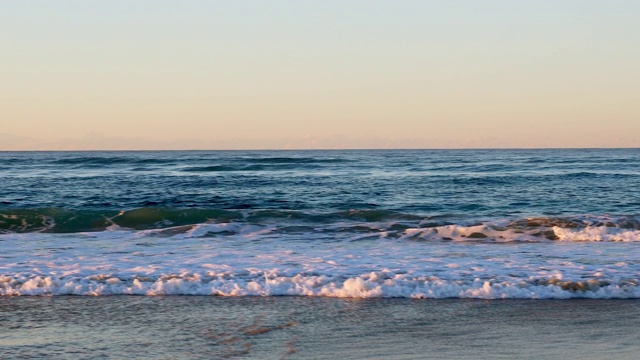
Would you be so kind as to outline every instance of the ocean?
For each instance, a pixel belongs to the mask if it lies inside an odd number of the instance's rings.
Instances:
[[[518,324],[535,324],[541,313],[560,313],[559,309],[587,309],[597,320],[580,325],[564,321],[566,329],[620,328],[620,308],[631,318],[639,317],[640,279],[640,149],[525,149],[519,150],[386,150],[70,152],[0,152],[0,320],[14,331],[0,333],[0,355],[16,354],[64,358],[70,349],[85,349],[88,357],[100,350],[75,343],[79,334],[92,332],[77,325],[112,317],[131,322],[129,332],[147,323],[147,331],[162,333],[157,317],[182,324],[177,310],[145,311],[171,302],[201,329],[193,336],[216,343],[214,353],[202,352],[198,341],[190,355],[160,351],[154,358],[243,357],[279,357],[322,358],[361,338],[373,343],[372,347],[353,347],[352,358],[416,358],[425,351],[435,351],[433,357],[472,357],[479,351],[447,353],[445,342],[408,345],[408,334],[421,334],[432,324],[431,343],[450,327],[469,343],[475,338],[460,325],[455,308],[469,315],[469,328],[481,332],[483,314],[515,324],[509,316],[523,310],[529,317],[518,317]],[[367,322],[376,323],[410,311],[414,321],[402,316],[384,332],[398,342],[368,334]],[[203,322],[192,310],[225,328],[224,335],[205,334]],[[332,342],[313,340],[311,326],[331,334],[347,331]],[[106,348],[127,349],[120,345],[107,326],[100,334]],[[290,334],[272,343],[257,341],[262,334]],[[607,356],[621,352],[621,347],[586,353]],[[342,316],[359,316],[360,323],[340,324]],[[39,346],[36,328],[52,335]],[[276,321],[264,315],[300,312]],[[77,329],[57,317],[66,311]],[[55,328],[76,334],[61,338]],[[163,344],[159,335],[144,343]],[[248,310],[235,322],[233,313]],[[209,315],[209,308],[222,310]]]

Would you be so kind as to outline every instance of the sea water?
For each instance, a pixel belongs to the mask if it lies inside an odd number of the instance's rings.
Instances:
[[[0,295],[181,295],[262,296],[285,295],[342,297],[461,298],[640,298],[640,150],[636,149],[586,150],[254,151],[155,152],[0,152]]]
[[[539,315],[519,319],[534,325],[536,317],[560,307],[598,309],[598,320],[583,327],[620,327],[609,310],[624,308],[629,318],[638,312],[636,302],[605,302],[601,299],[640,299],[640,149],[540,150],[207,151],[113,152],[0,152],[0,306],[3,321],[13,331],[0,335],[0,352],[4,357],[19,350],[28,358],[37,355],[28,344],[40,338],[36,329],[43,326],[48,337],[41,350],[48,356],[80,348],[95,354],[95,348],[56,338],[56,329],[65,329],[65,320],[37,321],[40,312],[52,315],[60,308],[79,324],[115,317],[131,324],[129,332],[140,329],[138,320],[160,332],[164,311],[148,313],[145,306],[158,307],[170,295],[202,295],[196,298],[167,300],[204,315],[212,307],[220,310],[211,321],[226,321],[223,315],[237,304],[219,299],[274,299],[269,302],[249,300],[236,329],[262,321],[256,313],[289,307],[326,316],[319,327],[330,333],[345,331],[358,343],[357,327],[343,326],[330,309],[347,306],[354,301],[374,301],[377,314],[355,313],[363,322],[360,336],[380,344],[381,339],[366,334],[367,321],[380,321],[411,310],[420,316],[466,306],[477,299],[512,299],[497,306],[505,311],[486,310],[498,318],[529,307]],[[305,345],[283,342],[269,356],[323,357],[330,346],[347,346],[342,341],[318,346],[308,335],[291,335],[291,331],[310,331],[303,318],[274,320],[268,333],[303,337]],[[219,330],[237,336],[215,335],[216,351],[229,347],[232,356],[253,356],[242,344],[267,346],[239,330]],[[411,349],[404,339],[370,353],[352,353],[353,357],[389,357],[388,349]],[[101,331],[107,354],[120,346],[116,335]],[[482,312],[469,312],[469,322],[482,332]],[[405,339],[404,319],[390,332]],[[438,347],[415,347],[406,358]],[[430,320],[413,326],[413,333],[424,331]],[[65,331],[80,333],[91,333],[85,328],[72,326]],[[556,299],[550,307],[530,299]],[[165,317],[169,323],[180,322],[177,312]],[[104,306],[114,306],[114,313],[99,313]],[[104,296],[105,301],[91,300],[88,296]],[[152,346],[166,344],[157,337]],[[448,328],[442,318],[438,329]],[[316,344],[315,352],[303,352]],[[20,309],[22,317],[11,315]]]

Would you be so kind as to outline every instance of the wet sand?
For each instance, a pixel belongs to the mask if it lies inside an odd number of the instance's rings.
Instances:
[[[5,359],[112,359],[129,358],[168,359],[258,358],[263,359],[325,359],[329,358],[368,359],[400,359],[449,358],[464,359],[495,358],[634,359],[640,351],[640,300],[470,300],[352,299],[285,297],[250,297],[232,298],[179,296],[157,297],[122,296],[88,297],[0,297],[0,358]]]

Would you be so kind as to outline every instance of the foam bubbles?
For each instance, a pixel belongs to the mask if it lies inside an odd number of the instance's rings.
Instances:
[[[138,295],[299,296],[441,298],[640,298],[640,242],[634,241],[637,230],[611,227],[552,228],[558,240],[524,241],[536,237],[527,230],[487,224],[467,226],[449,225],[432,228],[411,228],[398,230],[397,236],[369,234],[365,237],[348,232],[316,231],[282,233],[272,226],[261,226],[241,223],[199,225],[173,234],[158,230],[132,231],[123,230],[66,235],[56,234],[0,234],[4,252],[0,256],[0,295]],[[469,236],[481,232],[488,237]],[[500,233],[503,239],[492,239]]]
[[[419,298],[472,298],[495,299],[503,298],[538,299],[601,298],[640,298],[640,289],[635,282],[625,282],[614,284],[604,281],[563,281],[555,278],[513,281],[492,281],[476,279],[470,281],[433,278],[428,280],[410,275],[399,275],[383,281],[379,281],[366,274],[341,280],[326,276],[304,276],[299,274],[292,277],[279,277],[271,280],[263,278],[211,279],[201,274],[190,274],[189,277],[176,277],[127,281],[117,280],[98,281],[85,278],[72,281],[49,277],[34,277],[28,280],[20,277],[14,277],[0,282],[0,295],[143,295],[206,295],[229,296],[281,296],[286,295],[361,298],[394,297]]]

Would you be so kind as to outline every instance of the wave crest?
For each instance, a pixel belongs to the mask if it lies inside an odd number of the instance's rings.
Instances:
[[[333,233],[341,239],[348,238],[349,234],[358,235],[352,239],[373,238],[387,238],[426,241],[542,242],[551,241],[640,241],[640,216],[585,215],[570,217],[538,217],[515,219],[507,219],[472,223],[447,216],[424,216],[381,209],[367,209],[319,213],[277,209],[241,210],[187,208],[188,209],[148,207],[121,211],[113,210],[72,210],[56,208],[4,210],[0,212],[0,233],[75,233],[120,230],[146,231],[155,230],[157,234],[173,235],[181,233],[189,234],[202,232],[192,230],[196,228],[202,229],[220,224],[236,224],[240,226],[270,227],[274,233],[288,234],[293,231],[299,233]]]
[[[257,277],[208,273],[188,273],[164,275],[154,279],[143,276],[124,278],[108,275],[96,275],[76,279],[37,276],[28,278],[20,277],[0,276],[0,295],[10,296],[31,295],[143,295],[149,296],[166,295],[258,296],[312,296],[358,298],[435,298],[526,299],[615,298],[640,298],[640,287],[637,280],[627,279],[616,283],[594,279],[573,281],[556,278],[516,279],[512,281],[493,281],[478,279],[470,281],[441,279],[435,276],[417,278],[407,274],[395,274],[382,271],[368,273],[346,278],[323,275],[304,275],[270,277],[266,275]]]

